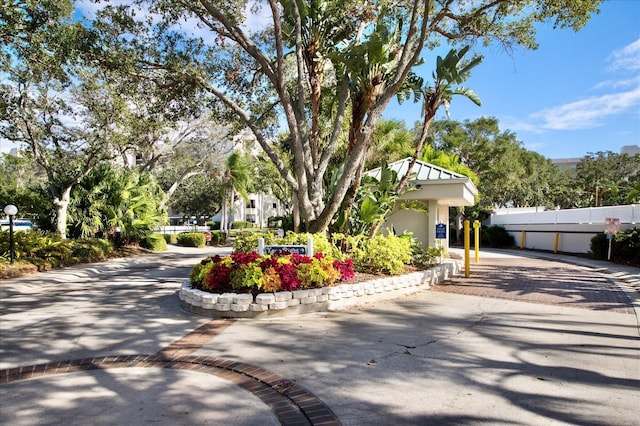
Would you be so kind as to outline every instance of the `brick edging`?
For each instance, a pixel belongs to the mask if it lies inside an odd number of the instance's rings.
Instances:
[[[313,394],[294,382],[264,369],[248,364],[227,359],[196,356],[191,355],[168,357],[161,354],[153,355],[123,355],[86,358],[10,368],[0,371],[0,385],[40,377],[83,371],[117,368],[164,368],[194,371],[213,375],[230,381],[256,396],[271,409],[283,425],[338,425],[342,424],[329,407]]]
[[[195,314],[216,318],[264,318],[276,316],[286,316],[343,309],[415,293],[447,280],[461,271],[461,265],[455,261],[447,261],[428,269],[401,275],[383,277],[359,283],[343,284],[318,288],[270,293],[263,293],[256,295],[237,293],[216,294],[191,288],[190,282],[184,282],[177,294],[182,309]]]

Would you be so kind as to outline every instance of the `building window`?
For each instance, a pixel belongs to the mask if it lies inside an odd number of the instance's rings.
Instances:
[[[246,208],[252,208],[252,209],[256,208],[256,203],[254,199],[252,199],[247,203]]]
[[[276,202],[272,203],[272,208],[275,209],[277,208],[277,204],[275,203]]]

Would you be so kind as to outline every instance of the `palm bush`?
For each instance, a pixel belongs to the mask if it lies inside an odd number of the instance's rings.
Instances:
[[[73,194],[73,199],[69,210],[70,220],[70,236],[75,237],[107,236],[114,237],[118,230],[124,243],[142,241],[148,236],[152,234],[154,228],[164,223],[165,213],[161,205],[163,195],[162,191],[150,174],[116,168],[110,165],[104,165],[97,168],[79,184]]]

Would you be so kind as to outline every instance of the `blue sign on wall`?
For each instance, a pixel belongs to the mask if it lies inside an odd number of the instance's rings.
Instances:
[[[436,239],[446,239],[446,225],[444,224],[436,224]]]

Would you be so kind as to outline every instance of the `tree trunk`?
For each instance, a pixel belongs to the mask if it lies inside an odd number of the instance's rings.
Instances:
[[[164,208],[180,185],[188,179],[193,176],[197,175],[201,173],[201,171],[192,171],[186,173],[175,181],[171,186],[166,192],[160,206],[161,209],[165,209]]]
[[[222,199],[222,206],[220,220],[220,231],[227,233],[226,220],[227,222],[227,213],[226,194],[226,190],[223,190]]]
[[[230,220],[232,218],[228,218],[226,222],[227,229],[226,230],[227,238],[230,234],[230,231],[232,223],[235,218],[234,213],[235,195],[235,191],[231,190],[230,202],[229,209],[228,214],[229,212],[229,216],[233,216],[233,220]]]
[[[292,198],[292,211],[293,227],[293,231],[297,233],[300,231],[300,214],[299,205],[296,193],[292,193],[293,197]]]
[[[65,187],[67,188],[62,188],[59,194],[54,195],[53,203],[55,207],[56,215],[56,233],[61,236],[62,239],[66,239],[67,218],[67,214],[68,208],[70,201],[70,197],[72,186]]]

